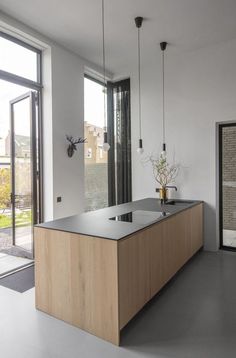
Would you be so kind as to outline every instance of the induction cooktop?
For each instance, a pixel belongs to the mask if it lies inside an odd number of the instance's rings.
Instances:
[[[109,218],[109,220],[111,220],[125,222],[144,225],[147,224],[154,222],[159,219],[159,218],[164,217],[170,214],[169,212],[150,211],[140,210],[130,212],[126,213]]]

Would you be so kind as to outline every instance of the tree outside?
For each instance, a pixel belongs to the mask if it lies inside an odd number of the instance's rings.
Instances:
[[[11,193],[10,176],[10,169],[8,168],[0,168],[0,215],[4,213],[4,211],[8,208],[10,208],[11,202],[10,197]]]
[[[27,226],[31,224],[31,192],[30,169],[30,163],[28,158],[22,160],[15,165],[16,171],[16,188],[15,186],[16,194],[15,202],[16,206],[16,211],[15,220],[16,226]],[[10,168],[0,168],[0,228],[8,228],[12,226],[11,207],[11,175]]]

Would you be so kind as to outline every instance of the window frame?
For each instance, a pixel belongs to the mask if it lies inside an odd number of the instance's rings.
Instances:
[[[8,74],[11,80],[14,76],[16,80],[23,80],[28,82],[28,85],[35,86],[30,88],[34,89],[41,88],[42,88],[42,51],[39,49],[25,42],[6,33],[2,31],[0,31],[0,37],[1,37],[25,48],[31,51],[36,53],[37,57],[36,56],[37,62],[37,81],[34,81],[26,78],[7,71],[1,70],[0,70],[3,76],[4,73],[6,77]]]
[[[217,123],[218,139],[217,137],[218,144],[217,142],[218,150],[218,173],[217,178],[218,176],[218,202],[219,200],[218,206],[218,210],[219,224],[218,228],[219,232],[219,249],[236,252],[236,247],[233,247],[224,245],[223,234],[223,128],[230,127],[236,127],[236,121],[231,121],[233,122]]]
[[[42,50],[39,49],[7,33],[0,30],[0,37],[4,38],[36,53],[37,57],[36,56],[37,76],[37,81],[33,81],[21,76],[0,69],[0,80],[2,80],[22,86],[37,91],[38,118],[38,123],[37,121],[38,129],[38,144],[37,142],[38,150],[38,172],[34,175],[38,175],[39,185],[38,201],[39,211],[39,223],[43,221],[44,216],[43,209],[43,150],[42,131],[43,133],[42,124],[42,91],[43,87],[42,82]],[[36,145],[36,143],[33,144]]]

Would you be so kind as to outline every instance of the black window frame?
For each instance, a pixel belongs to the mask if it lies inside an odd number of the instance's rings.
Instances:
[[[39,183],[38,204],[39,217],[38,219],[39,223],[43,222],[44,217],[43,208],[43,154],[42,131],[42,91],[43,87],[42,82],[42,50],[29,44],[28,43],[5,32],[1,30],[0,33],[0,37],[1,37],[19,45],[36,53],[37,64],[37,81],[33,81],[24,77],[0,69],[0,80],[2,80],[22,86],[37,91],[38,118],[38,124],[37,122],[38,130],[38,140],[37,144],[38,150],[38,171],[33,174],[38,176]],[[36,143],[33,145],[36,146]]]
[[[9,74],[11,79],[12,74],[16,79],[19,79],[29,81],[29,83],[31,86],[35,84],[41,87],[42,87],[42,51],[39,49],[29,44],[2,31],[0,31],[0,37],[1,37],[25,48],[31,51],[36,53],[37,57],[37,81],[33,81],[21,76],[19,76],[10,72],[4,71],[2,70],[0,71],[6,74]]]
[[[130,92],[130,78],[128,78],[115,82],[108,81],[104,82],[86,73],[85,72],[84,77],[106,88],[107,94],[107,130],[108,142],[110,145],[110,149],[108,152],[108,160],[107,164],[108,168],[108,207],[132,201],[132,161],[131,138],[131,115]],[[127,164],[129,166],[128,171],[128,177],[124,178],[128,183],[127,188],[124,188],[124,184],[122,180],[117,186],[118,168],[116,158],[116,146],[115,135],[116,137],[115,129],[116,125],[114,115],[114,91],[120,87],[123,91],[128,89],[129,95],[129,114],[130,136],[129,140],[130,144],[130,155]],[[121,188],[122,195],[118,195],[118,192]]]
[[[219,182],[219,189],[218,193],[219,197],[219,214],[218,212],[219,218],[219,249],[236,252],[236,248],[224,245],[223,242],[223,170],[222,166],[223,162],[223,145],[222,141],[223,133],[223,128],[228,127],[236,127],[236,122],[231,122],[233,123],[222,123],[218,124],[218,154]]]

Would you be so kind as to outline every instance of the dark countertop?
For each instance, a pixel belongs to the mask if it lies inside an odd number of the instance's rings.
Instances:
[[[201,201],[191,200],[192,201],[178,199],[178,203],[175,205],[161,205],[160,199],[150,198],[149,198],[127,203],[77,215],[59,219],[37,225],[35,226],[49,229],[56,230],[97,237],[115,240],[118,240],[123,238],[145,228],[170,217],[182,211],[201,203]],[[128,222],[109,220],[112,217],[138,210],[139,218],[145,217],[143,218],[147,220],[137,220],[137,222]],[[161,212],[169,213],[165,216],[158,217],[158,212],[160,216]]]

